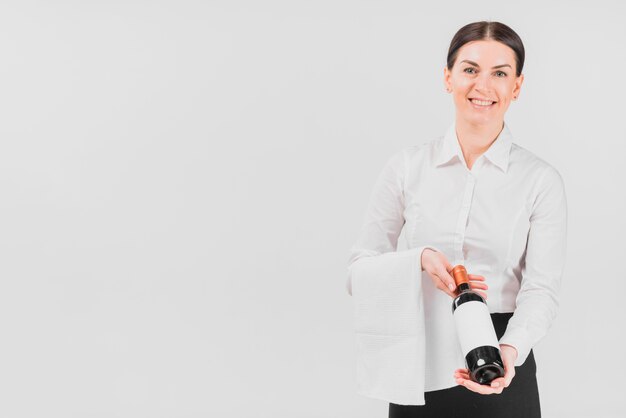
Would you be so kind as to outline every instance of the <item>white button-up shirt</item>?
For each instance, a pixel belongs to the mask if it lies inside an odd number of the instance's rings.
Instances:
[[[454,122],[445,135],[422,144],[408,147],[392,156],[380,174],[371,195],[360,236],[350,251],[347,290],[355,299],[358,366],[357,377],[361,394],[407,404],[421,404],[422,396],[398,395],[407,381],[413,391],[422,387],[426,392],[455,386],[454,370],[466,366],[458,342],[451,307],[452,299],[434,285],[426,272],[421,270],[421,252],[426,246],[442,252],[452,265],[463,264],[469,274],[482,275],[489,287],[487,302],[490,312],[514,312],[500,343],[514,346],[518,352],[517,367],[524,362],[531,349],[546,333],[556,315],[561,277],[565,262],[567,211],[564,183],[558,171],[548,163],[515,143],[506,123],[496,140],[468,169],[458,141]],[[398,237],[403,229],[407,250],[397,251]],[[386,367],[394,368],[392,356],[403,361],[395,363],[398,370],[381,370]],[[420,366],[406,370],[408,364]]]

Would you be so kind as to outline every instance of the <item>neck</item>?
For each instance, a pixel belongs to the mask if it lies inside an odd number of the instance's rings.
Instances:
[[[457,286],[457,294],[464,293],[462,292],[470,291],[471,289],[470,285],[467,283],[462,283]]]
[[[473,162],[488,149],[496,139],[502,130],[504,126],[503,120],[497,120],[484,124],[475,124],[457,117],[456,122],[456,132],[459,143],[465,159],[470,169]]]

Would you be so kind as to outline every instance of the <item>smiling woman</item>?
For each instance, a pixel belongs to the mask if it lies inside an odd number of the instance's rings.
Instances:
[[[452,93],[456,109],[457,128],[465,133],[461,146],[470,169],[476,157],[486,151],[502,129],[504,116],[512,100],[516,100],[519,95],[524,78],[522,72],[525,56],[524,46],[518,35],[506,25],[498,22],[478,22],[466,26],[459,30],[452,40],[448,53],[447,65],[444,69],[444,81],[447,91]],[[493,140],[486,143],[485,136]]]
[[[510,104],[519,97],[523,80],[524,48],[520,37],[503,23],[482,21],[463,26],[451,40],[443,81],[455,104],[456,117],[444,136],[407,148],[389,158],[374,187],[359,238],[350,251],[347,289],[354,296],[357,309],[357,373],[359,394],[389,401],[389,418],[430,417],[540,417],[540,405],[532,347],[545,335],[556,315],[560,282],[565,260],[567,211],[564,183],[556,168],[516,143],[503,118]],[[485,386],[471,380],[460,347],[449,305],[456,294],[451,272],[454,265],[465,265],[472,288],[486,296],[506,374]],[[408,250],[397,251],[398,238],[404,228]]]

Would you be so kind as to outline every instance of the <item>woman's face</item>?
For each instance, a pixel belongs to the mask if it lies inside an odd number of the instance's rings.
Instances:
[[[444,82],[448,90],[452,93],[456,109],[457,116],[473,124],[487,124],[496,121],[502,121],[511,101],[519,95],[523,78],[523,74],[516,78],[516,71],[515,53],[511,48],[499,42],[491,40],[482,40],[469,42],[459,49],[455,63],[451,71],[444,67]],[[489,103],[480,102],[475,103],[470,99],[484,100]]]

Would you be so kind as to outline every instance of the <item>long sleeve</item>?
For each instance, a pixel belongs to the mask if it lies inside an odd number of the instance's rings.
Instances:
[[[348,293],[352,296],[352,284],[354,279],[353,268],[357,261],[365,258],[384,255],[379,262],[385,262],[389,260],[405,260],[412,259],[417,264],[416,271],[421,273],[421,254],[424,248],[437,249],[433,247],[423,247],[405,250],[397,252],[397,242],[404,223],[404,214],[405,202],[403,190],[403,184],[407,167],[404,152],[399,152],[390,158],[379,175],[370,196],[368,207],[364,217],[362,227],[358,239],[351,249],[348,264],[348,277],[346,285]]]
[[[404,224],[404,205],[403,182],[405,163],[403,153],[398,153],[389,160],[379,176],[372,192],[360,236],[351,250],[349,260],[347,290],[353,297],[355,312],[356,368],[357,392],[364,396],[406,405],[424,405],[425,340],[424,333],[424,314],[421,291],[421,253],[425,247],[417,248],[396,252],[398,237]]]
[[[513,316],[510,320],[505,333],[500,340],[500,343],[514,346],[519,352],[515,367],[523,364],[532,348],[547,332],[556,316],[559,303],[559,290],[565,262],[566,250],[567,206],[564,184],[560,174],[549,165],[539,183],[539,190],[532,210],[525,257],[521,272],[522,277],[520,289],[516,299],[516,308]]]

